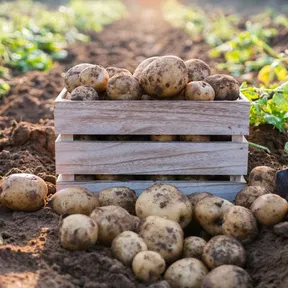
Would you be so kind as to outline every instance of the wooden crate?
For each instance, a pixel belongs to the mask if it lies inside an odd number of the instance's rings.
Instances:
[[[109,181],[75,181],[74,174],[100,174],[157,175],[230,175],[229,181],[163,181],[176,186],[187,194],[194,192],[207,191],[231,200],[246,184],[242,176],[247,173],[248,150],[248,144],[243,135],[249,135],[249,119],[250,103],[242,94],[237,101],[96,101],[71,101],[64,98],[67,92],[64,88],[55,101],[55,129],[58,136],[56,143],[56,173],[59,174],[57,185],[57,190],[74,185],[83,186],[94,192],[98,192],[102,189],[115,186],[127,186],[139,193],[154,183],[153,181],[131,181],[127,182]],[[178,142],[126,141],[73,141],[73,135],[158,135],[231,135],[233,140],[226,142],[206,142],[200,143],[176,141]]]

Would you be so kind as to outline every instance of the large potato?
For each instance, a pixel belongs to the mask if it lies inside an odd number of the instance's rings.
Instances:
[[[171,97],[175,96],[181,92],[187,84],[188,80],[188,71],[186,66],[184,62],[179,58],[175,56],[164,56],[154,61],[147,66],[143,71],[141,75],[140,82],[143,88],[146,93],[152,96],[163,97]]]
[[[170,263],[176,260],[181,256],[183,245],[183,232],[180,225],[177,222],[170,220],[157,216],[148,216],[140,226],[139,236],[143,238],[149,250],[155,251],[159,253],[168,263]]]
[[[211,85],[210,86],[207,82],[201,81],[193,81],[188,83],[185,89],[185,98],[186,100],[197,101],[213,101],[215,97],[215,92]]]
[[[154,184],[143,192],[137,199],[135,208],[136,210],[136,215],[140,218],[145,218],[154,215],[164,217],[168,219],[173,220],[179,223],[182,228],[188,225],[192,218],[192,206],[188,198],[180,191],[175,187],[171,185],[167,184]]]
[[[195,81],[201,81],[208,77],[211,73],[211,70],[209,66],[203,61],[199,59],[191,59],[184,62],[187,67],[188,71],[188,82]]]
[[[275,191],[276,179],[276,171],[273,169],[269,167],[265,166],[260,166],[253,168],[249,175],[249,179],[248,182],[249,186],[260,186],[265,188],[268,192],[272,193]]]
[[[183,258],[194,258],[201,259],[203,252],[204,248],[207,243],[205,240],[199,237],[193,236],[191,236],[184,239],[183,250]]]
[[[132,74],[127,69],[114,67],[107,67],[106,70],[108,73],[110,78],[116,75],[123,74],[127,75],[131,75],[132,77]]]
[[[192,205],[193,213],[195,208],[195,207],[198,202],[204,198],[209,196],[213,196],[214,195],[208,192],[195,192],[197,193],[193,193],[189,195],[187,195],[187,197],[191,203]]]
[[[96,195],[91,192],[87,189],[82,187],[72,186],[73,187],[68,187],[61,190],[55,193],[49,200],[49,204],[56,213],[60,215],[67,214],[81,214],[90,215],[95,208],[100,206],[100,203]]]
[[[12,174],[4,178],[2,186],[2,192],[0,192],[0,203],[5,207],[13,210],[28,211],[34,211],[38,210],[44,206],[46,197],[48,192],[48,188],[46,182],[39,177],[31,174]]]
[[[70,97],[68,99],[72,100],[73,101],[85,101],[98,100],[100,99],[98,94],[95,90],[95,89],[89,86],[78,86],[78,87],[74,89],[71,93]]]
[[[238,192],[235,198],[235,204],[250,209],[251,206],[256,199],[261,196],[269,193],[264,187],[258,186],[249,186]]]
[[[164,275],[164,279],[169,283],[172,288],[201,288],[202,282],[206,274],[209,272],[206,266],[202,262],[197,259],[193,258],[186,258],[177,261],[172,264],[166,271]]]
[[[136,79],[140,80],[141,76],[142,73],[145,68],[154,61],[160,58],[161,57],[152,57],[148,58],[142,61],[135,70],[133,74],[133,75]]]

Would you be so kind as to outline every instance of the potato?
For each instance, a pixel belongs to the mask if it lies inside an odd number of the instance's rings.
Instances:
[[[256,199],[261,196],[269,193],[264,187],[258,186],[247,186],[249,187],[245,187],[244,189],[237,193],[235,200],[235,204],[250,209],[251,206]]]
[[[81,86],[80,78],[79,76],[82,71],[86,68],[90,66],[92,66],[92,64],[84,63],[80,64],[79,64],[69,69],[66,73],[64,79],[65,87],[67,90],[67,91],[71,93],[76,87]]]
[[[147,94],[143,94],[142,96],[141,94],[141,100],[146,101],[151,101],[156,100],[158,99]]]
[[[170,263],[176,260],[181,256],[183,245],[183,232],[180,225],[177,222],[170,220],[157,216],[148,216],[143,222],[140,226],[139,232],[139,236],[143,238],[149,250],[155,251],[159,253],[166,261],[166,262]]]
[[[91,192],[87,189],[82,187],[72,186],[58,191],[51,197],[49,201],[49,205],[56,213],[60,215],[67,214],[81,214],[90,215],[94,209],[100,206],[100,203],[97,196]]]
[[[215,97],[215,92],[211,85],[206,82],[202,81],[193,81],[188,83],[185,89],[185,98],[186,100],[199,101],[213,101]]]
[[[207,266],[211,269],[213,269],[221,265],[230,264],[242,267],[245,265],[246,259],[246,253],[241,243],[233,237],[225,235],[219,235],[221,236],[216,236],[210,239],[204,248],[202,256],[202,259]]]
[[[131,72],[126,69],[122,68],[112,67],[107,67],[106,70],[108,73],[110,78],[116,75],[123,74],[132,76]]]
[[[109,78],[109,74],[108,73],[105,69],[104,67],[97,65],[91,65],[83,70],[79,75],[81,85],[90,86],[94,88],[98,93],[105,91],[106,88],[108,83]]]
[[[172,264],[166,271],[164,275],[164,279],[169,283],[172,288],[200,288],[205,275],[209,272],[206,266],[202,262],[197,259],[193,258],[187,258],[176,261]]]
[[[248,182],[249,186],[259,186],[264,187],[267,191],[271,193],[275,192],[276,180],[276,171],[273,169],[269,167],[265,166],[258,166],[253,169],[250,173]]]
[[[223,233],[222,223],[224,214],[233,204],[227,200],[214,196],[206,197],[200,200],[196,205],[194,209],[196,219],[208,234],[212,235],[218,235]]]
[[[191,236],[184,239],[183,250],[183,258],[196,258],[201,260],[204,248],[207,243],[205,240],[199,237],[193,236]]]
[[[89,86],[79,86],[72,91],[69,99],[73,101],[84,101],[99,100],[99,96],[95,89]]]
[[[137,221],[137,217],[131,215],[124,209],[118,206],[109,205],[111,206],[98,207],[92,212],[90,216],[98,225],[99,230],[99,234],[98,238],[101,243],[109,245],[112,243],[113,239],[117,237],[121,233],[125,231],[135,231],[138,227],[139,222]]]
[[[173,135],[151,135],[151,141],[164,142],[168,142],[175,141],[177,140],[177,136]]]
[[[181,135],[181,140],[183,140],[189,142],[209,142],[210,140],[210,136],[208,135]]]
[[[240,206],[232,206],[225,212],[222,226],[224,234],[232,236],[238,240],[243,243],[248,243],[252,241],[256,237],[258,233],[257,222],[250,210],[244,207]]]
[[[274,225],[279,223],[283,220],[286,215],[288,211],[288,208],[287,201],[283,198],[275,194],[266,194],[257,198],[253,203],[250,209],[256,218],[261,224],[269,226]]]
[[[195,192],[197,193],[193,193],[189,195],[187,195],[187,197],[191,203],[192,205],[193,213],[195,208],[195,207],[198,202],[202,199],[209,196],[213,196],[214,195],[208,192]]]
[[[111,248],[112,248],[112,252],[114,257],[125,265],[130,266],[132,263],[133,258],[139,253],[139,252],[148,250],[147,246],[142,238],[140,237],[135,233],[131,231],[125,231],[120,234],[113,240]]]
[[[164,56],[157,59],[148,65],[143,71],[140,78],[140,83],[146,93],[152,96],[163,97],[171,97],[175,96],[181,92],[187,84],[188,80],[188,71],[186,66],[184,62],[179,58],[175,56]]]
[[[239,93],[240,93],[239,89],[239,85],[238,81],[231,76],[222,74],[216,74],[208,77],[204,80],[212,86],[215,92],[215,100],[235,100],[239,98]]]
[[[99,197],[100,205],[103,206],[107,206],[112,205],[119,206],[123,208],[129,212],[130,214],[134,214],[135,212],[135,207],[136,199],[137,199],[135,191],[130,189],[126,187],[113,187],[115,188],[111,188],[105,189],[100,191],[98,197]]]
[[[132,269],[137,279],[149,283],[157,281],[160,277],[160,276],[165,270],[166,266],[165,261],[161,255],[153,251],[142,251],[137,254],[134,258],[132,264]]]
[[[133,74],[133,75],[136,79],[140,80],[141,76],[142,73],[145,68],[154,61],[160,58],[161,57],[152,57],[148,58],[142,61],[135,70]]]
[[[164,217],[168,219],[173,220],[179,223],[182,228],[188,225],[192,218],[192,206],[190,202],[186,196],[174,186],[167,184],[154,184],[143,192],[137,199],[135,208],[136,214],[139,218],[145,218],[152,215]]]
[[[83,250],[95,244],[97,240],[98,234],[98,227],[96,223],[89,217],[85,215],[79,214],[75,214],[67,217],[63,220],[60,229],[60,240],[62,247],[72,250]]]
[[[137,80],[132,76],[124,74],[118,74],[109,79],[108,85],[106,90],[108,98],[114,100],[140,100],[141,96],[141,88]]]
[[[209,66],[203,61],[199,59],[191,59],[187,61],[185,61],[185,65],[187,66],[188,72],[188,82],[195,81],[201,81],[208,77],[211,73],[211,70]]]
[[[30,174],[12,174],[4,178],[2,185],[2,192],[0,192],[0,201],[1,205],[5,207],[13,210],[26,211],[36,211],[43,207],[48,193],[48,189],[47,185],[44,180],[37,176]]]
[[[279,223],[273,227],[273,230],[275,234],[279,236],[284,238],[288,238],[288,222],[286,221],[287,222],[283,222]]]
[[[202,288],[253,288],[252,280],[248,273],[242,268],[239,267],[234,265],[223,265],[214,269],[206,275],[204,279],[202,284]]]

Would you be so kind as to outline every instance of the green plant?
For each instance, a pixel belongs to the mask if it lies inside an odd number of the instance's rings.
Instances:
[[[10,90],[10,85],[2,79],[0,79],[0,99],[7,94]]]

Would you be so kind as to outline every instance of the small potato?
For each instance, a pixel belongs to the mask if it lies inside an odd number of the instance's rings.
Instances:
[[[74,89],[71,93],[70,100],[75,101],[84,101],[99,100],[99,96],[95,89],[89,86],[78,86],[78,87]]]
[[[185,65],[187,66],[188,72],[188,82],[195,81],[201,81],[208,77],[211,73],[211,70],[209,66],[203,61],[199,59],[191,59],[187,61],[185,61]]]
[[[164,275],[164,279],[169,283],[172,288],[200,288],[205,275],[209,272],[206,266],[202,262],[197,259],[193,258],[187,258],[176,261],[172,264],[166,271]]]
[[[82,187],[72,186],[73,187],[68,187],[61,190],[57,192],[51,197],[49,201],[49,205],[56,213],[60,215],[69,214],[69,215],[74,214],[81,214],[90,215],[94,209],[100,206],[100,203],[97,196],[91,192],[87,189]]]
[[[96,223],[89,217],[85,215],[79,214],[75,214],[69,216],[64,219],[60,228],[60,240],[62,247],[72,250],[83,250],[95,244],[97,240],[98,234],[98,227]]]
[[[188,83],[185,89],[185,98],[186,100],[197,101],[213,101],[215,97],[215,92],[211,85],[210,86],[207,82],[201,81],[194,81]]]
[[[130,189],[126,187],[113,187],[115,188],[111,188],[105,189],[100,191],[98,197],[99,197],[100,205],[103,206],[108,206],[110,205],[119,206],[123,208],[129,212],[130,214],[134,214],[135,212],[135,207],[136,199],[137,199],[135,191]]]
[[[43,207],[48,193],[48,189],[47,185],[44,180],[37,176],[30,174],[26,174],[12,174],[4,178],[2,186],[2,192],[0,192],[0,201],[1,205],[12,210],[25,211],[36,211]]]
[[[196,205],[194,210],[196,219],[208,234],[212,235],[216,235],[223,234],[223,230],[222,225],[224,213],[234,204],[226,200],[219,197],[212,196],[210,197],[206,197],[200,200]]]
[[[207,243],[205,240],[199,237],[193,236],[191,236],[184,239],[183,252],[183,258],[196,258],[201,260],[204,248]]]
[[[241,267],[245,266],[246,258],[246,253],[243,247],[240,242],[233,237],[224,235],[219,235],[221,236],[216,236],[210,239],[204,248],[203,252],[202,259],[207,266],[211,269],[213,269],[219,266],[227,264],[235,265]]]
[[[210,136],[208,135],[182,135],[181,137],[181,141],[183,139],[184,141],[189,142],[209,142],[210,140]]]
[[[165,261],[161,255],[153,251],[142,251],[137,254],[134,258],[132,264],[132,269],[137,279],[149,283],[157,281],[160,277],[160,276],[165,270],[166,266]]]
[[[143,238],[149,250],[156,251],[165,259],[167,263],[171,263],[180,258],[182,252],[183,244],[183,232],[180,225],[177,222],[160,217],[156,216],[148,216],[140,226],[139,232],[139,236]]]
[[[264,187],[258,186],[247,186],[249,187],[245,187],[244,189],[237,193],[235,200],[235,204],[239,206],[242,206],[246,208],[250,209],[251,206],[256,199],[261,196],[269,193]]]
[[[256,237],[258,233],[257,222],[255,218],[250,210],[244,207],[240,206],[233,206],[228,209],[224,215],[223,222],[222,226],[224,234],[232,236],[244,244],[249,243]]]
[[[206,197],[212,196],[214,195],[208,192],[195,192],[197,193],[193,193],[189,195],[187,195],[187,197],[191,203],[192,205],[193,213],[195,208],[195,207],[198,202],[202,199]]]
[[[132,76],[132,74],[127,69],[114,67],[107,67],[106,70],[108,73],[110,78],[116,75],[123,74]]]
[[[112,100],[140,100],[141,96],[141,88],[137,80],[131,75],[122,74],[118,74],[109,79],[108,85],[106,90],[108,98]]]
[[[133,74],[133,75],[136,79],[140,80],[141,76],[142,73],[145,68],[154,61],[160,58],[161,57],[152,57],[148,58],[142,61],[135,70]]]
[[[204,279],[202,284],[202,288],[253,288],[252,280],[248,273],[242,268],[232,265],[223,265],[214,269],[206,275]]]
[[[108,83],[109,78],[109,74],[108,73],[105,69],[104,67],[97,65],[93,65],[84,69],[79,75],[81,85],[90,86],[94,88],[98,93],[105,91],[106,88]]]
[[[111,248],[112,248],[112,252],[114,257],[125,265],[130,266],[135,255],[142,251],[144,251],[148,250],[147,246],[142,238],[140,237],[135,233],[131,231],[125,231],[120,234],[113,240]]]
[[[163,142],[167,142],[176,141],[177,139],[178,138],[174,135],[151,135],[151,141]]]
[[[257,198],[253,203],[250,209],[256,218],[261,224],[269,226],[274,225],[279,223],[283,220],[286,215],[288,211],[288,208],[287,201],[283,198],[275,194],[266,194]]]
[[[231,76],[222,74],[216,74],[208,77],[204,80],[212,86],[215,92],[215,100],[235,100],[239,98],[239,93],[240,93],[239,89],[239,84],[237,80]]]
[[[265,188],[268,192],[272,193],[275,191],[276,181],[276,171],[273,169],[269,167],[265,166],[258,166],[253,169],[250,173],[248,182],[249,186],[260,186]]]
[[[137,199],[135,208],[136,214],[139,218],[145,218],[152,215],[164,217],[168,219],[173,220],[179,223],[182,228],[187,226],[190,222],[192,218],[192,206],[190,202],[186,196],[174,186],[167,184],[154,184],[143,192]]]

